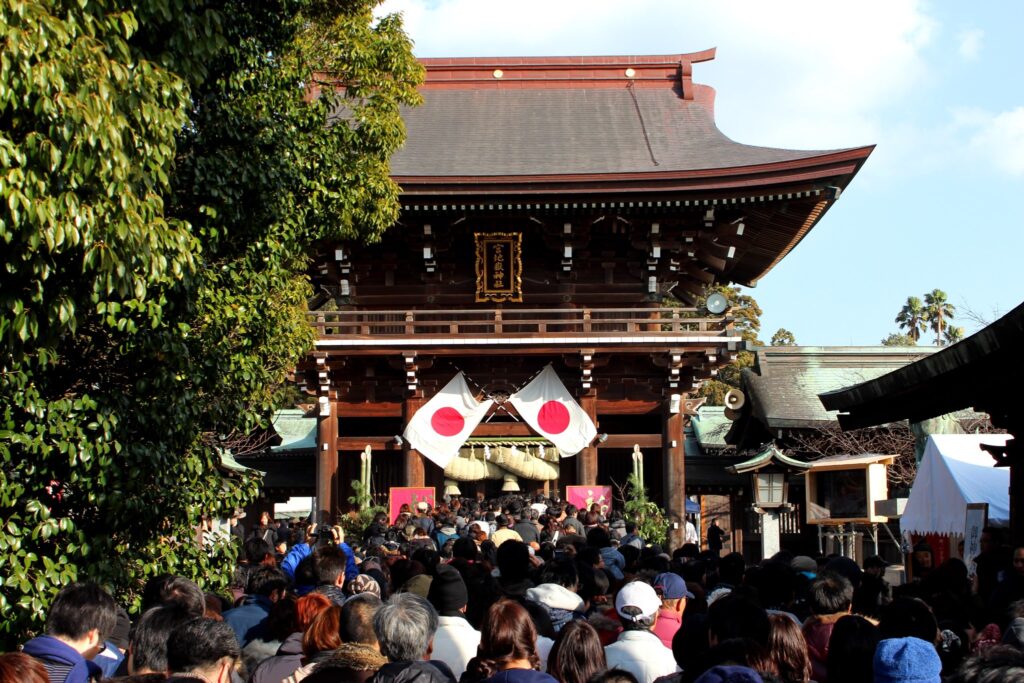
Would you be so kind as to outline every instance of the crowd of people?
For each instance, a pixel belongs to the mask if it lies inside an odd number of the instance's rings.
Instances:
[[[45,633],[25,643],[21,652],[0,655],[0,683],[173,682],[240,683],[698,683],[733,682],[836,683],[946,681],[957,683],[1024,681],[1024,548],[1009,549],[988,529],[976,577],[956,558],[933,567],[922,562],[912,583],[891,587],[885,580],[886,563],[875,557],[859,565],[848,558],[778,555],[748,567],[741,555],[687,543],[675,550],[649,543],[620,515],[577,509],[556,499],[510,497],[488,502],[459,500],[403,510],[395,522],[380,512],[359,538],[344,538],[339,527],[296,526],[283,531],[266,516],[249,534],[237,533],[242,552],[230,596],[207,593],[181,576],[156,576],[145,585],[140,613],[129,616],[104,589],[86,582],[67,585],[49,609]]]

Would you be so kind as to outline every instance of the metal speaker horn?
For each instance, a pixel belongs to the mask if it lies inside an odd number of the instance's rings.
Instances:
[[[724,395],[724,403],[727,408],[736,411],[742,408],[745,403],[745,396],[742,391],[735,389],[731,389]]]
[[[705,306],[709,313],[716,315],[724,313],[729,307],[729,301],[725,295],[715,292],[708,296],[706,300]]]

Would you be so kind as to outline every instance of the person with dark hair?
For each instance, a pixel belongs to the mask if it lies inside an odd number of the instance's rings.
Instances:
[[[717,518],[712,518],[706,533],[707,543],[708,549],[716,558],[719,557],[725,541],[728,537],[728,533],[717,524]]]
[[[342,643],[335,650],[329,659],[320,662],[303,683],[366,683],[388,660],[379,652],[377,638],[373,626],[374,616],[383,604],[375,594],[363,593],[348,600],[341,610],[339,632]]]
[[[234,633],[226,623],[204,618],[195,618],[176,627],[170,636],[167,646],[167,662],[172,673],[167,683],[195,683],[196,679],[212,683],[231,683],[241,652]]]
[[[481,633],[466,620],[466,613],[469,597],[465,582],[457,569],[450,565],[437,566],[436,572],[429,589],[427,599],[439,613],[439,626],[434,637],[434,656],[449,665],[457,679],[462,676],[468,663],[476,653],[481,637]]]
[[[930,607],[924,602],[916,598],[902,597],[896,599],[884,608],[881,613],[879,623],[879,631],[880,639],[889,639],[909,637],[914,637],[925,641],[934,644],[938,637],[938,624]]]
[[[102,674],[100,669],[92,660],[102,651],[106,638],[114,631],[117,620],[117,607],[112,597],[95,583],[72,583],[61,589],[55,598],[47,615],[45,635],[34,638],[24,645],[23,652],[42,662],[52,683],[85,683],[92,678],[99,678]]]
[[[547,613],[555,633],[572,620],[584,618],[584,601],[577,593],[579,577],[575,562],[569,559],[557,559],[545,564],[542,570],[539,585],[527,590],[524,596],[530,601],[541,606]]]
[[[708,669],[728,672],[729,675],[711,679],[717,681],[747,681],[751,671],[768,676],[774,667],[766,648],[758,642],[748,638],[734,638],[719,642],[708,651],[706,663]],[[737,673],[741,674],[739,678],[734,677]],[[769,680],[775,681],[773,677]]]
[[[819,683],[825,683],[827,679],[827,663],[829,643],[833,627],[838,620],[849,614],[852,604],[854,589],[850,581],[842,575],[826,571],[820,574],[811,584],[808,598],[808,602],[812,615],[803,624],[803,631],[812,665],[812,677]]]
[[[262,566],[253,572],[250,577],[245,600],[239,607],[226,611],[223,615],[224,621],[236,634],[240,647],[244,647],[253,640],[263,637],[271,606],[285,594],[288,586],[288,580],[283,571],[274,567]]]
[[[426,660],[432,652],[433,639],[438,626],[438,614],[427,600],[412,593],[395,593],[374,613],[373,626],[381,654],[387,657],[389,663],[381,667],[372,678],[373,683],[453,683],[455,679],[449,668],[440,662]]]
[[[998,683],[1024,681],[1024,652],[1014,647],[1005,645],[996,645],[979,654],[966,659],[959,670],[949,679],[948,683]]]
[[[564,517],[560,520],[564,527],[571,528],[573,534],[584,536],[586,532],[583,525],[579,520],[577,516],[579,511],[575,505],[571,504],[566,504],[564,508]]]
[[[604,651],[595,628],[585,621],[571,621],[562,628],[548,656],[547,672],[560,683],[586,683],[593,676],[607,669]]]
[[[203,616],[206,606],[205,595],[196,583],[184,577],[168,574],[163,574],[148,580],[143,589],[142,606],[143,612],[157,606],[181,605],[194,617]]]
[[[721,558],[718,564],[718,575],[717,582],[707,596],[707,601],[709,606],[729,593],[742,582],[746,566],[743,556],[737,552],[732,552]]]
[[[360,573],[352,550],[344,541],[343,531],[340,527],[318,526],[312,523],[306,532],[304,542],[296,543],[290,550],[281,564],[281,568],[287,577],[295,583],[298,594],[303,594],[311,589],[303,583],[298,575],[298,567],[305,561],[312,561],[318,590],[322,587],[337,586],[337,592],[327,589],[328,596],[339,605],[344,601],[341,590],[345,582],[352,580]],[[321,545],[314,553],[314,548],[317,544]],[[306,560],[310,555],[313,560]],[[321,561],[325,567],[320,567]]]
[[[42,662],[26,654],[19,652],[0,654],[0,683],[50,683],[50,679]]]
[[[272,547],[275,543],[276,537],[276,529],[273,524],[272,516],[270,512],[265,510],[260,513],[259,522],[250,532],[249,537],[262,540]]]
[[[519,541],[507,541],[496,551],[496,562],[499,572],[497,580],[497,589],[500,596],[517,601],[529,612],[536,625],[539,635],[552,640],[556,634],[546,609],[526,598],[526,591],[534,586],[529,577],[531,563],[529,546]]]
[[[863,617],[854,615],[848,615],[840,618],[833,627],[828,646],[826,669],[828,683],[861,683],[872,679],[872,659],[877,645],[880,639],[878,627]]]
[[[537,632],[528,612],[516,602],[509,600],[499,600],[489,609],[483,625],[478,653],[468,664],[465,672],[460,679],[460,683],[479,683],[483,681],[490,683],[556,683],[549,674],[540,671],[540,658],[536,649]]]
[[[771,625],[765,610],[746,596],[735,594],[721,598],[709,606],[707,620],[709,645],[713,647],[721,642],[734,639],[749,639],[755,641],[763,648],[767,649],[770,639]]]
[[[614,581],[623,581],[626,562],[624,557],[617,548],[612,547],[610,534],[604,527],[596,526],[587,530],[586,541],[587,545],[599,549],[604,564],[604,568]]]
[[[153,607],[143,613],[132,631],[128,646],[127,671],[131,675],[152,674],[169,675],[170,669],[167,660],[167,644],[171,634],[177,627],[195,617],[184,604],[170,604],[170,605]]]
[[[388,516],[386,512],[381,511],[376,513],[371,522],[364,531],[362,540],[363,546],[367,549],[371,549],[384,544],[389,527],[388,520]]]
[[[594,674],[589,678],[587,683],[638,683],[636,677],[629,672],[621,669],[610,669]]]
[[[248,643],[242,650],[242,662],[246,671],[252,672],[260,662],[280,654],[282,650],[301,653],[301,636],[295,641],[296,632],[300,630],[297,603],[295,596],[286,594],[272,605],[262,635]],[[326,608],[331,603],[325,596],[317,596],[324,602],[323,607],[315,607],[316,612]],[[306,621],[307,626],[312,619],[311,615]]]
[[[768,650],[768,656],[776,674],[783,683],[809,683],[811,672],[811,665],[808,655],[806,642],[800,627],[793,619],[782,614],[768,614],[771,627]]]
[[[615,608],[623,628],[615,643],[606,647],[605,652],[608,666],[621,668],[633,674],[640,683],[652,683],[656,678],[678,671],[671,652],[652,631],[656,623],[662,602],[653,587],[641,581],[634,581],[625,585],[616,596]]]

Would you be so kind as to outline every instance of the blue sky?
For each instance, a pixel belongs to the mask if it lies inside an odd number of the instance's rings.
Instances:
[[[980,326],[967,312],[989,321],[1024,301],[1024,74],[1024,3],[1009,0],[980,3],[901,1],[821,2],[817,0],[733,0],[728,2],[565,0],[494,2],[487,0],[387,0],[382,11],[402,11],[419,57],[635,54],[670,54],[718,47],[717,59],[694,66],[694,80],[717,89],[716,118],[721,131],[739,142],[797,149],[827,149],[876,144],[876,151],[835,206],[795,250],[750,291],[764,308],[762,339],[784,326],[804,345],[870,345],[897,329],[893,318],[907,297],[942,288],[959,311],[956,321],[970,333]]]

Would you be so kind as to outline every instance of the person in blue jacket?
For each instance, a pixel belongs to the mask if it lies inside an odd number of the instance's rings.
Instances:
[[[294,545],[281,564],[281,568],[295,584],[295,593],[300,596],[310,592],[319,585],[337,585],[339,589],[344,582],[353,580],[359,573],[353,551],[345,542],[341,526],[329,527],[322,533],[318,533],[315,522],[308,529],[305,542]],[[313,546],[322,540],[326,542],[325,548],[335,547],[343,553],[345,560],[343,577],[341,582],[337,582],[337,577],[331,581],[331,577],[321,576],[318,568],[314,567],[314,575],[316,579],[316,583],[304,580],[302,576],[297,576],[296,571],[300,563],[309,556],[314,554]],[[313,557],[314,564],[317,558]]]
[[[60,589],[47,615],[46,634],[32,639],[24,645],[22,652],[42,662],[52,683],[86,683],[91,680],[98,680],[102,674],[100,669],[92,660],[105,648],[104,641],[114,631],[117,620],[117,609],[113,598],[104,590],[94,583],[73,583]]]

